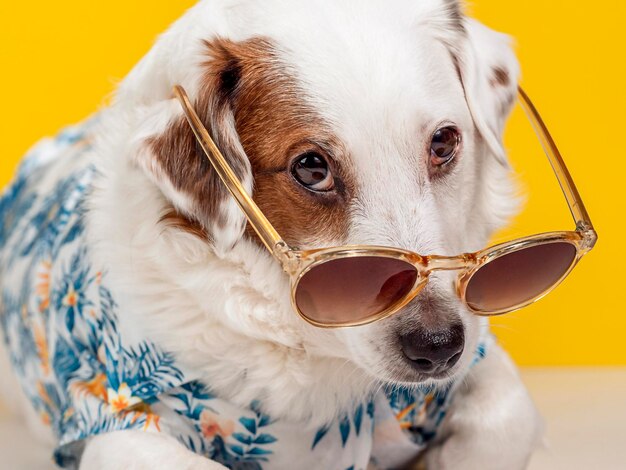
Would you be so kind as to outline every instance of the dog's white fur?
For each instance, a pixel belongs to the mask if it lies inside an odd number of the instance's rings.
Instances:
[[[201,40],[218,36],[238,41],[257,36],[267,37],[280,47],[281,55],[308,94],[309,102],[333,127],[353,156],[360,201],[350,212],[350,231],[342,241],[311,235],[309,246],[331,246],[340,242],[400,246],[425,254],[455,254],[480,249],[516,209],[500,140],[511,96],[514,92],[519,68],[507,38],[463,17],[464,34],[449,13],[457,7],[450,0],[344,0],[340,2],[325,0],[203,0],[167,31],[121,85],[114,105],[102,113],[102,128],[95,149],[100,174],[87,219],[95,259],[107,266],[124,318],[172,352],[187,366],[201,371],[207,383],[222,396],[243,406],[258,398],[272,417],[301,421],[304,426],[319,426],[383,380],[412,382],[415,375],[399,357],[396,333],[419,322],[420,306],[415,306],[386,321],[354,329],[324,330],[311,327],[295,315],[289,302],[287,278],[267,251],[243,236],[244,217],[230,198],[221,203],[227,224],[208,227],[214,239],[213,247],[186,232],[160,227],[159,219],[171,203],[183,213],[193,213],[192,203],[160,172],[145,145],[146,138],[160,134],[181,111],[171,94],[173,84],[182,84],[193,98],[199,91]],[[492,346],[486,358],[470,371],[441,430],[441,439],[425,456],[431,469],[523,469],[541,431],[537,414],[509,358],[498,346]],[[80,468],[91,469],[224,468],[197,456],[172,439],[134,431],[97,436],[88,443]],[[463,154],[453,174],[436,184],[428,180],[423,157],[433,125],[449,121],[463,130]],[[430,286],[465,327],[466,349],[450,378],[466,372],[485,321],[469,314],[455,296],[448,276],[434,276]],[[505,71],[511,83],[493,85],[494,67]],[[248,167],[244,182],[252,190],[253,180]]]

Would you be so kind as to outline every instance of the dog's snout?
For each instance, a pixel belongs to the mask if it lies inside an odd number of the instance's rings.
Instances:
[[[454,324],[447,328],[434,330],[421,327],[401,336],[401,342],[402,350],[405,356],[409,361],[419,372],[433,375],[442,373],[453,367],[458,361],[464,349],[464,327],[460,324]]]

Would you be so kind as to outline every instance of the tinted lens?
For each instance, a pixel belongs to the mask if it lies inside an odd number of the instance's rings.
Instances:
[[[573,264],[577,251],[574,245],[564,242],[555,242],[525,248],[494,259],[479,269],[469,280],[466,291],[466,300],[469,306],[476,311],[484,313],[497,312],[513,308],[536,299],[557,283]]]
[[[296,291],[296,304],[302,314],[312,320],[326,324],[336,324],[362,321],[386,310],[400,301],[412,290],[417,278],[417,271],[411,264],[397,259],[368,256],[361,257],[340,258],[315,266],[301,278]]]

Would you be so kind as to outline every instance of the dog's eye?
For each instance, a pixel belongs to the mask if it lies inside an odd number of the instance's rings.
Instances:
[[[333,189],[334,185],[334,179],[326,160],[322,155],[316,152],[307,152],[297,157],[292,166],[291,172],[296,180],[308,189],[315,191],[329,191]]]
[[[431,150],[431,154],[430,158],[431,162],[434,166],[441,166],[451,161],[456,155],[461,142],[461,135],[458,129],[454,127],[443,127],[436,131],[432,138],[430,150]]]

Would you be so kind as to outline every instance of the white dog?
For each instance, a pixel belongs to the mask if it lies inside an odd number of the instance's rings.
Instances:
[[[86,469],[351,468],[396,468],[421,457],[431,469],[521,469],[526,465],[540,433],[539,419],[510,359],[489,337],[486,320],[470,314],[457,298],[448,277],[433,274],[428,287],[397,314],[367,326],[322,330],[303,321],[291,310],[288,278],[245,223],[245,218],[199,150],[171,88],[184,85],[198,113],[264,213],[291,245],[303,248],[363,244],[401,247],[420,253],[450,255],[479,250],[516,209],[500,137],[516,93],[518,65],[507,38],[464,16],[455,0],[266,0],[203,0],[176,22],[121,84],[114,104],[86,123],[38,146],[24,163],[18,177],[1,202],[0,245],[0,313],[11,358],[34,409],[28,420],[49,422],[56,433],[57,463]]]

